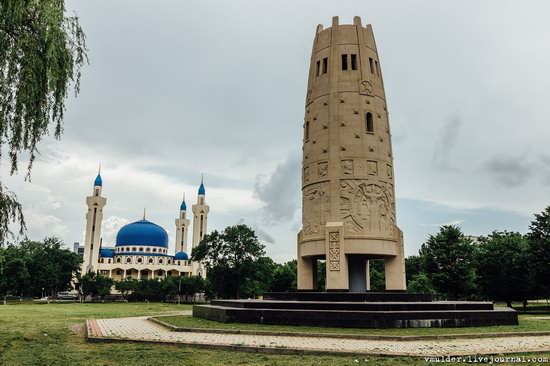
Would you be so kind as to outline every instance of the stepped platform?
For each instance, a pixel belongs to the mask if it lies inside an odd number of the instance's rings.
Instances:
[[[213,300],[209,305],[194,305],[193,316],[225,323],[244,323],[341,327],[366,328],[448,327],[488,326],[493,325],[518,325],[517,311],[507,308],[495,308],[491,302],[456,301],[435,301],[432,295],[422,294],[408,294],[404,292],[366,292],[362,293],[344,292],[296,292],[292,293],[266,293],[263,300]]]

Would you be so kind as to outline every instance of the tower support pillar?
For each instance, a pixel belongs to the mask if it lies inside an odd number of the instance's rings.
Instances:
[[[348,258],[345,254],[344,227],[343,222],[328,222],[326,225],[325,235],[326,234],[325,242],[326,254],[326,291],[347,291],[349,287]]]
[[[313,290],[318,290],[317,273],[317,259],[312,257],[303,257],[301,254],[301,231],[298,236],[297,275],[297,289],[302,291]]]
[[[387,290],[406,290],[406,284],[405,265],[404,254],[403,235],[402,230],[398,229],[398,239],[397,243],[398,251],[398,256],[387,257],[384,259],[385,273],[385,281]]]

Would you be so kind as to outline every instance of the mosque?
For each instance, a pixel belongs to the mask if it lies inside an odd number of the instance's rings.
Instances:
[[[187,207],[184,196],[180,206],[179,215],[175,220],[176,232],[175,254],[169,253],[169,241],[167,232],[160,226],[145,219],[145,213],[143,219],[126,225],[120,229],[116,237],[116,243],[114,247],[103,246],[101,235],[101,228],[106,198],[102,196],[102,188],[103,184],[100,171],[94,182],[92,195],[86,198],[87,209],[83,261],[81,272],[82,276],[89,272],[96,272],[117,281],[130,277],[136,279],[148,279],[163,278],[167,276],[186,276],[197,275],[205,277],[206,273],[204,266],[199,262],[194,262],[189,259],[187,244],[188,231],[191,222],[187,217]],[[198,192],[197,203],[192,206],[193,218],[192,249],[198,245],[207,232],[207,220],[209,208],[205,200],[205,188],[202,179]]]

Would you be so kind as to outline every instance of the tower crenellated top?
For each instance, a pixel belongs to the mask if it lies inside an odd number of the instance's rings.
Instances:
[[[352,25],[362,27],[362,24],[361,17],[358,16],[354,16],[352,24],[340,24],[339,21],[339,17],[337,16],[333,16],[332,19],[331,23],[331,27],[336,27],[340,25],[344,26],[349,25],[347,26]],[[316,28],[316,33],[320,33],[324,30],[330,29],[330,27],[325,29],[323,24],[318,24]],[[370,27],[370,24],[366,26],[366,27]]]

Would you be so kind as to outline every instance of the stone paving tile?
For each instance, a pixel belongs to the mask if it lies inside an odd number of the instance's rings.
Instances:
[[[413,355],[418,356],[437,355],[471,355],[519,352],[550,351],[550,336],[532,336],[497,338],[426,340],[406,341],[307,337],[208,333],[186,332],[175,332],[150,321],[145,317],[134,317],[130,318],[100,319],[96,321],[97,326],[105,338],[145,341],[224,346],[237,346],[296,350],[342,352],[355,353],[372,353],[394,355]]]

